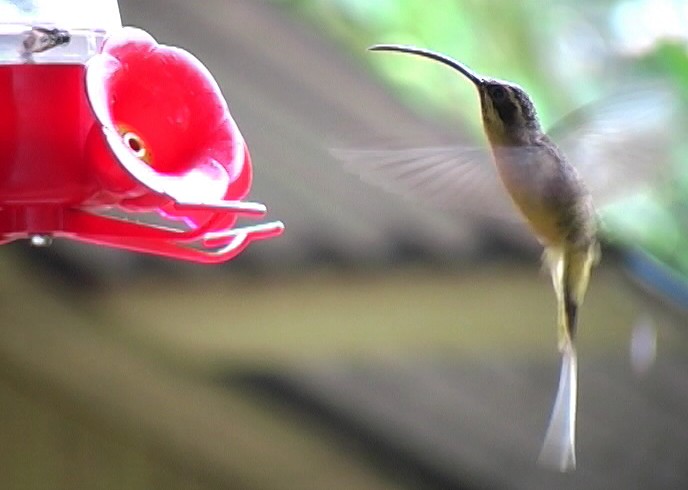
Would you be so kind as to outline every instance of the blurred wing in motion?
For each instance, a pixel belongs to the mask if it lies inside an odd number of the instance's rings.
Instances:
[[[553,126],[548,133],[573,165],[577,167],[592,194],[596,207],[600,209],[613,201],[657,184],[666,174],[670,160],[673,134],[678,125],[678,112],[679,102],[676,95],[666,83],[646,82],[632,87],[620,88],[617,93],[581,107],[568,114]]]
[[[621,89],[615,94],[584,106],[570,113],[553,126],[549,135],[578,170],[592,194],[597,209],[647,187],[656,186],[665,175],[670,159],[672,132],[678,125],[677,98],[669,86],[661,83],[646,83]],[[489,149],[485,147],[441,146],[435,147],[396,149],[330,149],[334,157],[344,162],[346,169],[360,176],[364,181],[436,208],[512,222],[521,222],[498,177]],[[512,161],[528,161],[536,148],[514,147],[507,151],[516,152]]]
[[[445,146],[439,147],[396,149],[334,149],[330,150],[334,157],[343,162],[347,170],[360,176],[363,181],[380,187],[387,191],[412,199],[436,208],[510,221],[520,221],[513,205],[509,200],[501,184],[488,149],[479,147]]]

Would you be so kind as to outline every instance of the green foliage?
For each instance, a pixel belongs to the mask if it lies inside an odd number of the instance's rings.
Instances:
[[[558,86],[553,76],[544,68],[545,54],[540,47],[547,44],[551,34],[548,25],[533,21],[541,7],[540,2],[533,0],[525,2],[503,2],[436,0],[430,4],[423,0],[380,0],[373,2],[366,0],[327,0],[313,1],[291,0],[285,2],[312,21],[324,31],[349,47],[353,53],[388,82],[405,102],[415,110],[450,119],[461,116],[465,125],[473,128],[477,134],[479,120],[475,117],[477,102],[474,89],[445,68],[421,60],[385,54],[370,54],[365,49],[371,45],[382,43],[412,44],[431,48],[457,58],[479,72],[518,82],[532,95],[544,119],[553,120],[564,109],[567,93]]]
[[[673,150],[675,156],[669,181],[663,189],[656,189],[653,194],[639,196],[619,204],[605,216],[611,238],[619,240],[626,244],[640,247],[688,279],[688,163],[688,142],[681,141],[675,143]],[[683,101],[681,112],[685,113],[688,97],[688,53],[685,46],[674,42],[664,42],[658,44],[653,50],[635,61],[636,68],[641,71],[664,75],[675,82],[674,84]],[[685,128],[681,127],[678,134],[683,133]]]
[[[434,0],[282,0],[340,42],[388,83],[404,102],[419,113],[457,123],[456,119],[477,138],[480,132],[477,97],[472,86],[445,67],[416,58],[384,53],[368,53],[366,47],[381,43],[411,44],[436,50],[454,57],[480,73],[520,83],[532,97],[546,127],[571,110],[637,77],[660,76],[671,79],[688,107],[688,57],[685,42],[657,42],[645,52],[617,50],[621,38],[636,35],[637,26],[619,25],[620,12],[631,4],[626,1],[542,1]],[[630,246],[638,246],[688,276],[688,164],[688,148],[677,145],[670,186],[618,203],[603,214],[608,239]],[[649,9],[650,3],[639,1],[630,7]],[[634,21],[647,24],[641,9]]]

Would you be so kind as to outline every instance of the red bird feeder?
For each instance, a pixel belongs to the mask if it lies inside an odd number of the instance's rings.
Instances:
[[[0,243],[29,238],[36,246],[49,243],[54,236],[102,245],[205,263],[223,262],[237,256],[252,240],[278,236],[284,228],[281,222],[235,227],[238,217],[264,216],[264,205],[243,201],[250,189],[252,171],[248,149],[215,80],[201,62],[184,50],[158,44],[150,35],[138,29],[116,27],[109,32],[45,27],[16,23],[0,25],[0,146]],[[10,44],[17,47],[13,57],[5,48]]]

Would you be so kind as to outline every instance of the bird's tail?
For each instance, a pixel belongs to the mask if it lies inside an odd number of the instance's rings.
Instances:
[[[577,324],[578,309],[582,303],[588,286],[591,268],[596,262],[599,254],[597,245],[594,244],[585,249],[569,249],[549,248],[545,251],[544,260],[550,271],[557,301],[557,315],[559,350],[563,353],[574,341]]]
[[[571,344],[571,348],[562,351],[562,363],[558,389],[549,424],[538,460],[538,464],[564,472],[575,469],[576,462],[575,449],[576,408],[577,402],[577,357],[575,347]]]
[[[559,336],[559,349],[562,355],[562,363],[558,390],[539,460],[541,464],[563,471],[575,470],[575,428],[577,397],[577,357],[574,341],[576,330],[578,308],[582,302],[588,284],[591,268],[597,258],[597,245],[591,245],[587,250],[560,250],[550,249],[546,251],[546,260],[551,272],[558,305],[557,319]]]

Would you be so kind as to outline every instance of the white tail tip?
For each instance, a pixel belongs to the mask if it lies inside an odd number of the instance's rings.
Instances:
[[[576,413],[577,399],[577,356],[574,346],[568,346],[562,350],[562,363],[558,390],[542,449],[537,462],[543,466],[563,472],[574,470],[576,465],[575,446]]]

